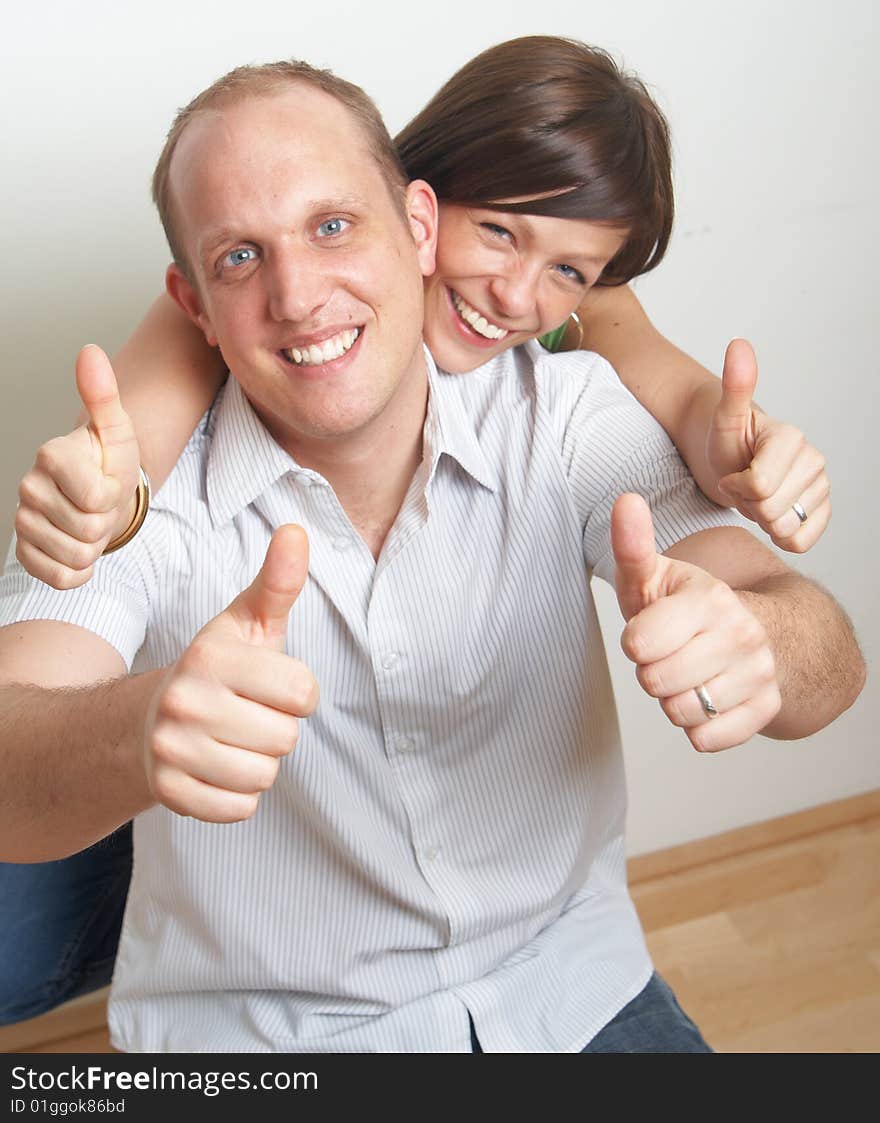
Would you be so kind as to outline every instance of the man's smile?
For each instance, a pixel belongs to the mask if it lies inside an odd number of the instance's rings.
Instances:
[[[340,358],[352,348],[359,337],[362,329],[357,327],[353,329],[344,329],[318,342],[303,342],[301,346],[287,348],[281,352],[287,360],[297,366],[313,366],[322,365]]]

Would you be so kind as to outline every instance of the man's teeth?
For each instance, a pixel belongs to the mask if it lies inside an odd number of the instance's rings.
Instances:
[[[460,317],[476,332],[486,338],[493,340],[502,340],[508,335],[508,331],[486,320],[484,316],[462,299],[457,293],[453,292],[452,296],[454,305]]]
[[[295,365],[320,365],[334,360],[340,357],[351,348],[359,336],[360,328],[347,329],[332,337],[325,340],[318,344],[313,344],[303,348],[291,348],[284,353]]]

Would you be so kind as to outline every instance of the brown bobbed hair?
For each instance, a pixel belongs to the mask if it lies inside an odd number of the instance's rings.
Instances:
[[[621,70],[607,52],[568,38],[532,36],[507,41],[484,51],[459,70],[394,140],[409,179],[427,179],[441,201],[521,213],[590,220],[629,229],[628,241],[602,273],[599,284],[619,285],[656,267],[664,256],[671,234],[674,211],[669,128],[665,118],[640,79]],[[538,197],[518,204],[504,200]]]
[[[380,113],[374,103],[362,89],[324,69],[319,69],[299,60],[283,60],[266,64],[241,66],[221,77],[178,112],[170,129],[152,178],[152,196],[158,210],[175,263],[192,280],[176,218],[173,195],[170,185],[170,169],[175,149],[185,128],[198,113],[220,109],[252,97],[270,97],[297,83],[308,85],[332,96],[350,111],[361,128],[369,151],[379,168],[401,217],[405,220],[404,195],[408,179]]]

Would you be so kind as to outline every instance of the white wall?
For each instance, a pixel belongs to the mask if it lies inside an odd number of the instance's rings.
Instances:
[[[481,4],[449,0],[431,9],[410,4],[209,0],[123,4],[106,0],[46,1],[38,6],[7,7],[0,53],[3,118],[0,212],[3,218],[0,525],[4,538],[11,528],[16,484],[41,440],[68,427],[76,411],[71,360],[86,340],[116,349],[160,285],[167,251],[147,194],[151,169],[175,109],[233,64],[294,56],[327,66],[364,86],[376,99],[393,133],[463,61],[493,42],[527,33],[566,34],[605,46],[648,81],[672,120],[677,163],[678,223],[668,260],[636,289],[662,330],[715,370],[730,336],[745,335],[754,341],[761,366],[760,400],[769,410],[798,424],[828,456],[836,510],[830,535],[795,565],[830,586],[854,618],[870,662],[880,639],[872,553],[878,530],[878,449],[868,430],[878,411],[874,286],[878,251],[877,17],[873,0],[726,2],[634,0],[590,5],[580,0],[486,0]],[[605,587],[599,590],[625,734],[631,790],[630,852],[639,853],[880,786],[877,744],[880,708],[872,681],[855,707],[831,728],[802,743],[784,744],[755,739],[748,747],[700,758],[639,689],[617,646],[619,624],[615,603]]]

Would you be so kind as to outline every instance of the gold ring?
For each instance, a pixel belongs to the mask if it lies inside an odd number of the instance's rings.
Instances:
[[[131,541],[141,528],[148,512],[151,498],[151,488],[149,478],[141,466],[135,497],[135,510],[131,522],[125,530],[107,544],[102,553],[107,555],[121,548]]]

